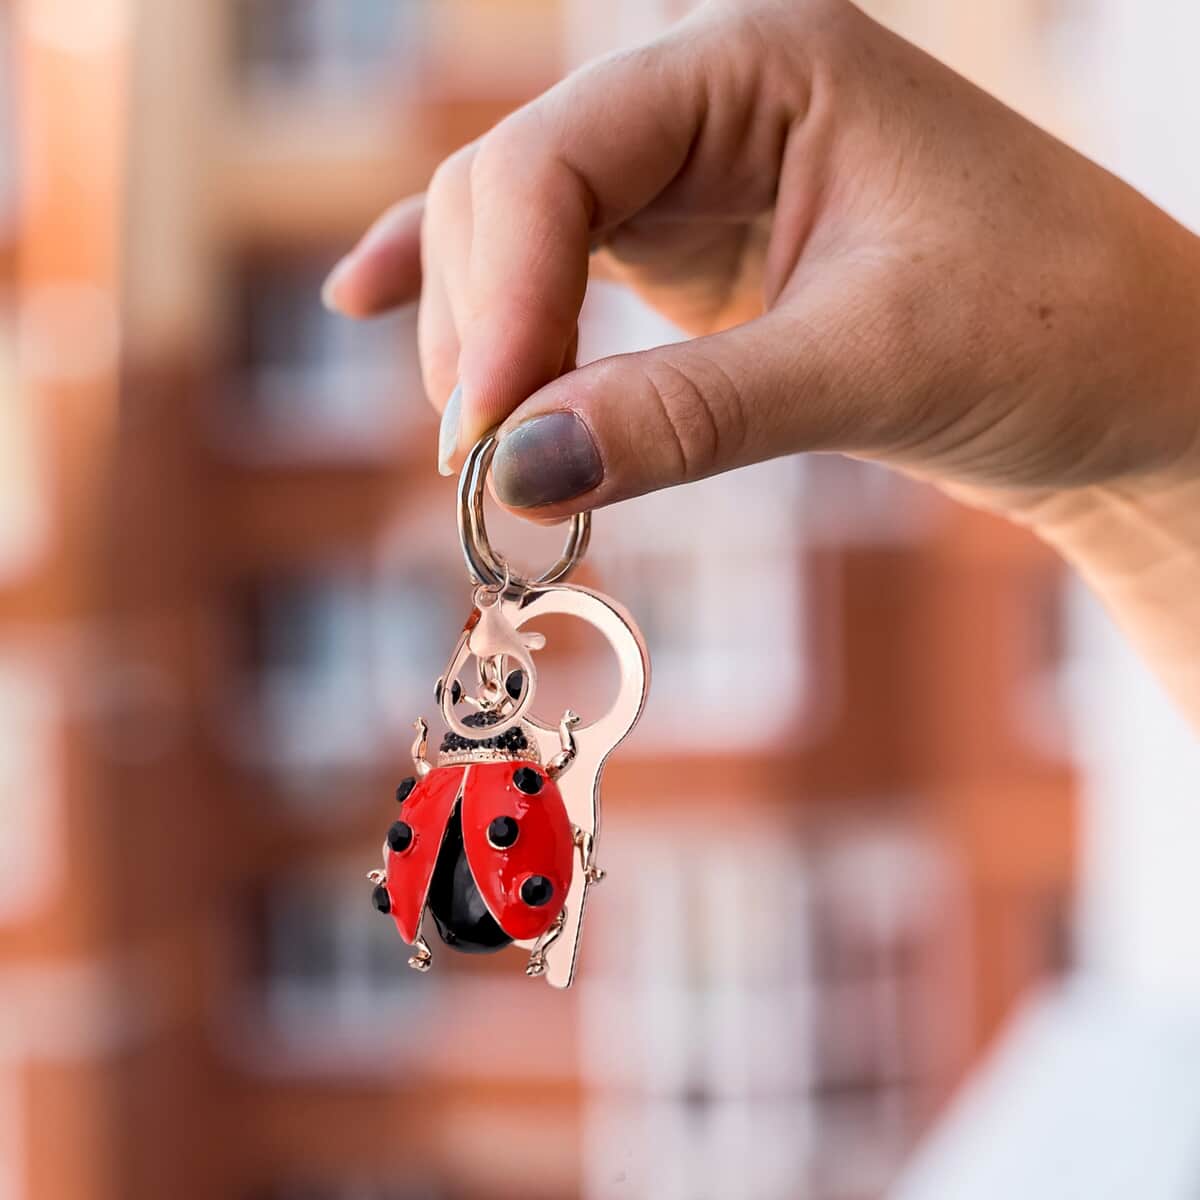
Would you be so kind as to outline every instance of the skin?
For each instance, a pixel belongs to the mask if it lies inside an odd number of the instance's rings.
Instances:
[[[359,318],[420,298],[419,345],[426,390],[439,411],[460,385],[444,434],[444,468],[453,469],[481,432],[500,425],[495,477],[502,501],[552,500],[521,511],[548,520],[789,452],[836,451],[883,462],[1032,527],[1077,565],[1125,625],[1194,721],[1200,722],[1200,242],[1135,191],[866,17],[844,0],[756,0],[708,4],[654,43],[592,63],[442,163],[426,191],[386,212],[329,278],[326,303]],[[692,337],[683,343],[574,368],[578,316],[589,272],[623,282]],[[580,419],[534,427],[532,418],[564,411]],[[535,430],[564,439],[560,455]]]

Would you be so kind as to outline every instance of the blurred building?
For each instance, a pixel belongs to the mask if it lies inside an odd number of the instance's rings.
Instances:
[[[90,0],[0,0],[0,743],[0,1200],[494,1200],[536,1196],[867,1200],[881,1193],[1024,991],[1069,961],[1076,794],[1058,697],[1060,569],[1030,538],[879,470],[834,457],[780,462],[600,514],[587,578],[624,599],[646,628],[657,675],[646,720],[607,774],[604,884],[590,910],[580,986],[565,996],[526,979],[515,954],[410,972],[392,926],[371,911],[363,872],[375,864],[411,736],[470,600],[453,525],[453,488],[433,472],[434,423],[420,391],[410,313],[355,328],[323,311],[317,293],[324,271],[381,208],[422,185],[441,157],[551,82],[583,54],[649,32],[682,6],[526,0]],[[974,22],[953,6],[894,2],[880,15],[946,36],[946,53],[985,78],[1043,33],[1039,5],[992,5]],[[584,357],[676,336],[619,294],[594,288],[584,314]],[[602,708],[609,670],[585,636],[547,627],[561,641],[545,704]],[[505,526],[503,544],[540,558],[547,534]]]

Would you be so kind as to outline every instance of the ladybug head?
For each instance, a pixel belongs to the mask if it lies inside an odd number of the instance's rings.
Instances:
[[[479,729],[481,737],[468,739],[453,732],[446,733],[439,748],[438,765],[451,765],[460,763],[498,761],[540,761],[536,743],[528,734],[524,725],[517,725],[496,736],[489,736],[486,731],[503,720],[503,714],[496,711],[481,710],[465,716],[462,722],[466,726]]]

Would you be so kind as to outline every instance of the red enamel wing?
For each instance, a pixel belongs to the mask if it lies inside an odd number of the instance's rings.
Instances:
[[[534,736],[519,725],[494,738],[486,735],[487,724],[500,718],[480,711],[464,721],[478,726],[482,737],[470,740],[451,732],[444,738],[436,765],[421,780],[406,779],[398,790],[401,814],[389,829],[384,849],[385,869],[372,897],[377,908],[391,914],[404,941],[419,947],[416,965],[429,955],[421,940],[421,924],[428,911],[443,942],[466,953],[490,953],[518,940],[538,939],[550,931],[563,910],[575,862],[574,832],[558,787],[538,758]]]

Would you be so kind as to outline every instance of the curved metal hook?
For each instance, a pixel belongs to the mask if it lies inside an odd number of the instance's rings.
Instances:
[[[644,707],[650,676],[649,660],[645,642],[628,612],[616,602],[602,594],[572,585],[536,590],[513,604],[512,625],[517,628],[544,615],[561,614],[584,620],[600,632],[617,656],[620,680],[616,699],[607,712],[587,725],[572,725],[570,731],[574,752],[571,768],[557,780],[586,868],[574,874],[564,906],[563,926],[553,946],[543,946],[544,977],[552,987],[569,987],[574,975],[589,885],[601,877],[593,860],[600,822],[600,789],[602,772],[609,754],[632,730]],[[546,752],[556,736],[551,727],[535,718],[529,718]]]
[[[561,586],[534,590],[510,606],[515,610],[510,624],[517,632],[530,621],[552,614],[566,615],[583,620],[597,629],[609,644],[618,659],[619,679],[618,693],[608,712],[575,730],[576,736],[602,742],[611,751],[634,727],[644,707],[650,676],[649,656],[644,640],[627,610],[612,598],[576,585]],[[558,727],[530,717],[531,723],[544,730],[554,730]]]

